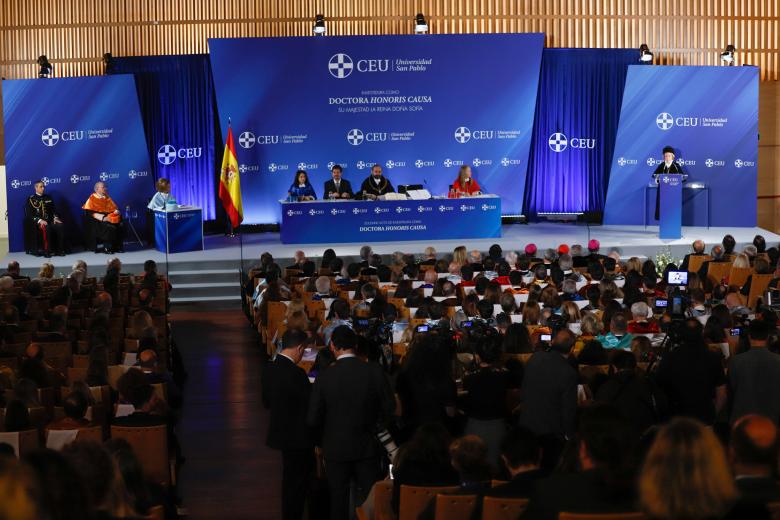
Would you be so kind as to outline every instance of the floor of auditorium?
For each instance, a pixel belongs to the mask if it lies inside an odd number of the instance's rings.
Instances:
[[[231,519],[271,520],[280,518],[280,455],[266,447],[267,413],[262,407],[260,386],[261,352],[255,347],[256,335],[241,312],[240,304],[215,310],[206,304],[175,306],[171,316],[174,337],[180,347],[189,378],[184,390],[185,399],[179,431],[180,440],[186,461],[180,472],[181,493],[192,520]]]

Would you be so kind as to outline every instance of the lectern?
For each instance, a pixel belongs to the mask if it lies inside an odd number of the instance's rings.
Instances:
[[[659,174],[658,178],[660,194],[659,235],[660,239],[678,239],[682,237],[681,229],[682,211],[682,198],[683,174]]]
[[[159,210],[154,210],[155,222],[155,245],[157,250],[161,252],[176,253],[204,250],[202,212],[201,208],[190,206],[179,206],[175,209]]]

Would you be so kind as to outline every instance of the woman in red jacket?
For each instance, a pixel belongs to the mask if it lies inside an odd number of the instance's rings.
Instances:
[[[470,166],[464,165],[460,167],[457,180],[454,182],[450,191],[450,198],[454,198],[464,196],[468,196],[481,194],[481,189],[476,180],[472,178],[472,172]]]

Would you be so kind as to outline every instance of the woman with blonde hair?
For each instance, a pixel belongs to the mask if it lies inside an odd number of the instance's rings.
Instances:
[[[457,198],[465,196],[477,195],[481,193],[481,188],[474,178],[473,180],[471,167],[467,165],[463,165],[459,168],[458,177],[453,184],[450,191],[450,198]]]
[[[736,257],[733,263],[732,267],[737,268],[751,268],[750,261],[748,255],[744,253],[739,253]]]
[[[461,266],[467,265],[469,263],[468,260],[467,250],[466,246],[459,246],[454,249],[453,254],[453,262]]]
[[[561,314],[566,320],[566,324],[572,324],[579,323],[581,319],[581,316],[579,308],[574,302],[570,301],[565,301],[561,306]]]
[[[694,419],[677,417],[660,429],[646,457],[639,479],[639,495],[641,508],[649,518],[669,520],[696,520],[722,517],[730,511],[737,498],[737,492],[723,448],[713,431]]]
[[[642,270],[642,264],[641,260],[637,257],[631,257],[626,263],[625,272],[627,273],[631,271],[635,271],[641,274]]]
[[[42,264],[37,277],[40,280],[52,280],[54,273],[54,266],[51,262],[46,262]]]

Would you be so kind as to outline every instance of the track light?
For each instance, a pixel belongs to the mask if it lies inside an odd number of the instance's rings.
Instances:
[[[643,43],[639,49],[640,54],[639,61],[645,63],[651,63],[654,57],[653,53],[649,49],[648,45]]]
[[[324,15],[318,14],[315,18],[315,22],[313,27],[313,31],[315,35],[324,35],[326,32],[325,20]]]
[[[424,16],[422,13],[418,13],[415,18],[415,34],[422,34],[428,32],[429,28]]]
[[[721,61],[729,65],[733,65],[734,61],[735,48],[733,44],[728,44],[724,52],[720,54]]]
[[[38,78],[49,78],[52,73],[52,66],[48,59],[46,55],[40,55],[37,60],[37,63],[39,66]]]

